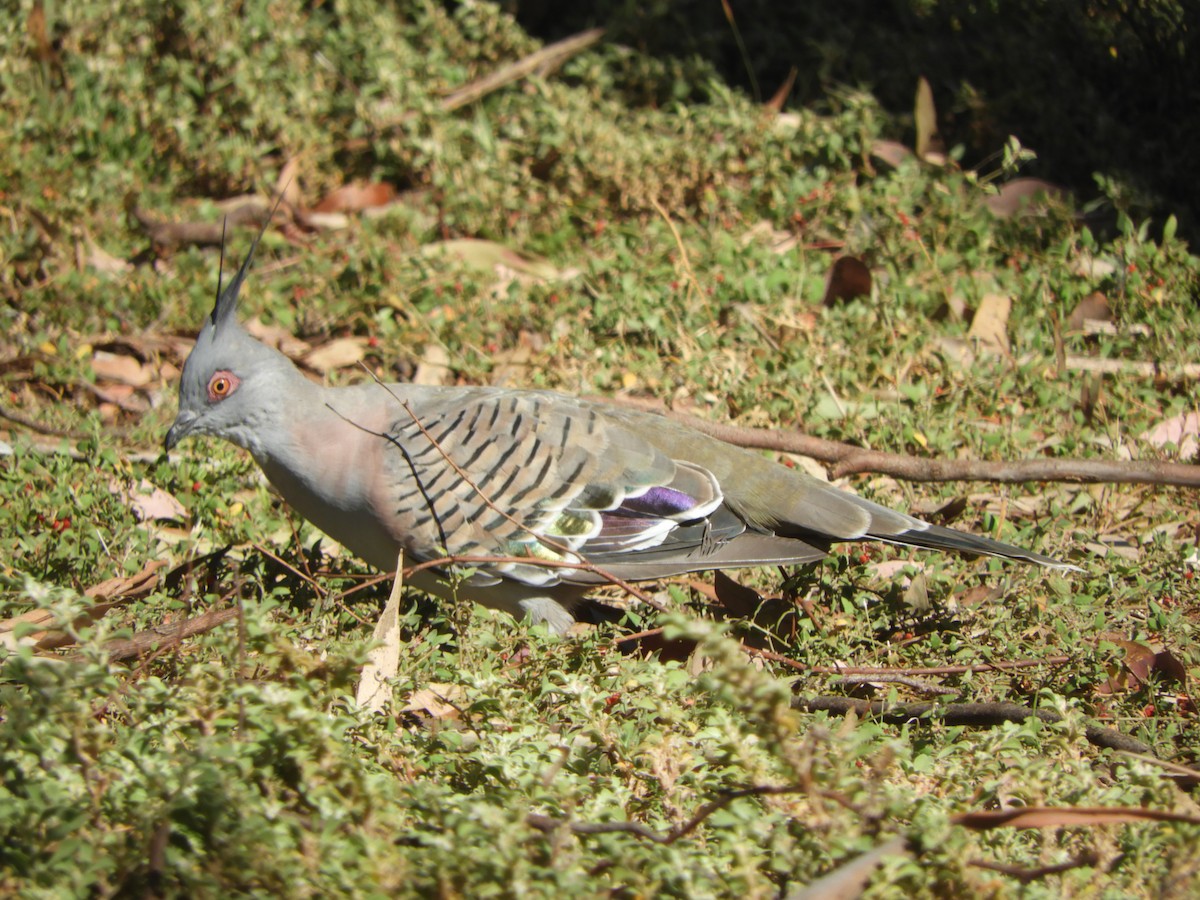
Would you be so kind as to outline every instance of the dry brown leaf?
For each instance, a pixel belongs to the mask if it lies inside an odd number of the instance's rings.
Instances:
[[[369,651],[356,694],[356,701],[358,705],[372,712],[382,712],[391,700],[393,692],[388,680],[396,677],[399,663],[401,635],[398,613],[403,583],[403,552],[396,564],[396,576],[387,602],[373,630],[373,641],[377,644]]]
[[[827,278],[825,294],[822,303],[829,308],[838,302],[871,295],[872,285],[872,278],[869,268],[860,260],[851,256],[842,256],[834,262]]]
[[[94,599],[111,601],[132,599],[149,594],[158,583],[158,571],[167,565],[166,561],[160,560],[149,561],[137,574],[112,578],[86,589],[84,595]]]
[[[79,256],[88,268],[103,275],[112,276],[124,274],[132,270],[133,266],[127,261],[110,254],[101,247],[85,231],[84,240],[86,252],[80,247]]]
[[[772,110],[777,113],[782,112],[785,103],[794,86],[798,73],[798,68],[793,65],[784,81],[771,98],[764,104],[767,108]]]
[[[763,598],[758,592],[739,583],[718,569],[714,574],[714,595],[718,603],[723,607],[726,614],[735,618],[752,618],[763,603]]]
[[[1099,640],[1110,642],[1121,648],[1123,656],[1119,667],[1110,667],[1108,683],[1097,687],[1097,694],[1105,695],[1139,689],[1155,675],[1165,683],[1183,685],[1187,682],[1187,669],[1175,655],[1160,646],[1156,649],[1152,646],[1127,639],[1119,635],[1106,634],[1099,636]]]
[[[914,114],[916,130],[915,150],[916,156],[926,161],[937,162],[944,162],[943,150],[937,137],[938,131],[936,111],[931,86],[923,76],[918,79],[915,101]]]
[[[247,332],[261,342],[280,351],[289,357],[299,358],[312,349],[308,343],[294,336],[289,330],[277,325],[266,325],[258,318],[246,320],[244,326]]]
[[[977,585],[956,593],[952,597],[960,607],[968,608],[1000,600],[1004,597],[1004,592],[1002,588],[992,585]]]
[[[300,209],[303,204],[299,183],[300,159],[294,156],[287,160],[281,170],[275,186],[274,195],[285,204],[294,209]]]
[[[311,211],[318,213],[351,213],[385,205],[393,201],[396,196],[396,190],[392,185],[381,182],[366,182],[356,181],[339,187],[326,196]]]
[[[1177,448],[1178,457],[1183,460],[1193,459],[1200,450],[1200,413],[1193,412],[1179,415],[1163,421],[1139,435],[1140,439],[1146,441],[1156,448],[1163,449],[1173,445]]]
[[[349,337],[335,339],[314,349],[304,356],[303,363],[314,370],[326,374],[336,369],[348,367],[356,364],[365,358],[367,342],[365,338]]]
[[[111,404],[123,411],[135,414],[143,414],[150,409],[150,401],[132,386],[125,384],[110,384],[108,385],[84,385],[104,404]]]
[[[861,897],[873,873],[889,857],[911,857],[905,837],[895,837],[868,851],[852,858],[829,873],[801,888],[791,890],[786,896],[788,900],[856,900]]]
[[[491,372],[490,383],[494,386],[519,386],[527,382],[531,361],[535,353],[542,350],[545,342],[541,335],[523,329],[519,334],[515,346],[500,351],[493,355],[493,367]]]
[[[306,210],[296,210],[296,219],[299,224],[312,231],[344,230],[350,226],[350,219],[346,214],[334,212],[325,213]]]
[[[450,364],[450,356],[442,344],[432,343],[427,345],[421,358],[418,362],[411,380],[412,384],[430,386],[440,386],[452,384],[455,379]]]
[[[1067,319],[1067,328],[1071,331],[1082,331],[1088,321],[1108,322],[1112,320],[1112,313],[1106,297],[1102,292],[1094,291],[1081,300]]]
[[[464,238],[437,242],[425,245],[422,249],[423,254],[430,257],[445,256],[456,258],[471,268],[487,273],[508,271],[530,278],[547,281],[559,280],[565,274],[544,258],[512,249],[491,241]]]
[[[951,816],[952,823],[978,830],[989,830],[1001,827],[1026,828],[1044,828],[1092,826],[1149,821],[1155,821],[1200,824],[1200,817],[1160,810],[1136,808],[1104,807],[1023,807],[994,811],[969,812]]]
[[[968,339],[974,342],[977,347],[1008,356],[1009,350],[1009,342],[1007,332],[1008,319],[1012,306],[1012,301],[1008,296],[996,293],[989,293],[983,296],[968,332]]]
[[[185,507],[171,494],[143,479],[135,485],[124,485],[114,480],[110,485],[110,489],[114,495],[120,496],[131,507],[139,521],[182,520],[187,516]]]
[[[1065,201],[1069,196],[1066,190],[1049,182],[1037,178],[1024,177],[1011,180],[1000,187],[997,194],[986,198],[985,205],[998,218],[1010,218],[1022,212],[1036,214],[1044,211],[1049,201]]]
[[[153,369],[132,356],[96,350],[92,358],[92,368],[98,378],[134,387],[142,387],[153,381],[155,373]]]
[[[456,718],[460,715],[456,704],[463,698],[464,692],[462,685],[431,683],[425,687],[412,692],[404,706],[400,707],[399,712],[415,713],[433,718]]]
[[[74,628],[82,628],[99,620],[110,610],[130,600],[146,596],[158,585],[160,569],[166,566],[166,561],[156,560],[146,564],[141,571],[133,575],[112,578],[91,587],[84,592],[86,597],[103,601],[88,608],[75,621]],[[18,637],[15,632],[22,626],[31,629],[54,624],[56,620],[55,613],[45,609],[36,609],[0,622],[0,644],[14,650],[20,646],[30,646],[40,651],[63,646],[72,641],[66,633],[58,630],[32,630]]]
[[[907,160],[914,158],[915,154],[906,146],[900,142],[889,140],[875,140],[871,146],[871,155],[893,168],[898,168]]]

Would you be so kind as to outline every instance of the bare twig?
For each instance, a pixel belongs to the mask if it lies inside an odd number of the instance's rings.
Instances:
[[[40,434],[58,437],[65,437],[75,439],[84,439],[88,435],[73,429],[64,429],[45,425],[0,405],[0,418],[4,419],[22,427]]]
[[[692,266],[689,254],[678,229],[668,213],[654,197],[650,196],[649,201],[659,215],[666,223],[672,234],[681,257],[681,262],[687,275],[690,287],[696,296],[703,297],[704,293],[699,281]]]
[[[981,672],[1029,668],[1044,665],[1064,665],[1071,661],[1071,656],[1061,655],[1049,657],[973,664],[902,668],[808,665],[775,652],[743,645],[743,649],[749,654],[783,664],[799,671],[814,674],[885,676],[889,675],[920,676],[954,675]]]
[[[940,460],[870,450],[793,431],[745,428],[706,420],[695,416],[664,409],[661,404],[630,398],[592,398],[592,399],[660,414],[728,443],[743,447],[804,455],[832,465],[831,478],[871,471],[915,482],[978,481],[1017,483],[1036,481],[1090,483],[1126,483],[1172,485],[1193,487],[1200,486],[1200,466],[1169,462],[1069,459],[1037,459],[1010,461]]]
[[[594,28],[548,45],[529,55],[484,77],[470,83],[445,96],[441,102],[442,109],[449,112],[467,105],[509,84],[524,78],[541,70],[557,66],[598,42],[606,32],[603,28]],[[386,128],[395,123],[388,123],[381,126]]]
[[[908,675],[893,673],[872,675],[849,675],[834,679],[830,686],[843,687],[851,687],[864,684],[883,683],[893,683],[908,687],[917,692],[932,695],[952,695],[960,693],[956,689],[934,684]]]
[[[1060,874],[1078,868],[1095,865],[1098,861],[1098,855],[1093,851],[1088,851],[1066,862],[1030,868],[979,859],[969,861],[969,865],[1003,874],[1024,884],[1028,884],[1050,875]]]
[[[792,793],[809,792],[809,788],[803,785],[759,785],[724,792],[717,798],[704,804],[688,821],[664,834],[639,823],[628,821],[620,821],[608,823],[592,823],[574,822],[545,815],[531,813],[525,818],[528,825],[546,833],[565,828],[575,835],[589,835],[613,833],[627,833],[661,844],[672,844],[694,832],[705,820],[734,800],[750,796],[766,796]]]
[[[213,610],[194,617],[134,634],[131,638],[113,641],[107,644],[106,649],[109,659],[116,661],[138,657],[151,652],[163,650],[177,645],[187,638],[208,632],[238,617],[240,608],[233,606]]]
[[[936,719],[948,725],[987,727],[1034,718],[1047,723],[1062,722],[1062,715],[1051,710],[1037,709],[1013,703],[981,703],[941,704],[930,702],[900,704],[877,701],[873,702],[843,697],[801,697],[794,700],[793,705],[806,711],[826,711],[841,714],[851,713],[879,718],[885,721],[899,724],[923,717]],[[1154,756],[1152,749],[1140,741],[1112,729],[1090,724],[1085,729],[1087,741],[1098,747]]]
[[[259,224],[272,213],[261,203],[253,199],[229,209],[222,222],[175,222],[159,220],[130,202],[126,205],[128,213],[142,228],[155,244],[165,247],[190,245],[209,246],[222,246],[225,225],[249,223]]]

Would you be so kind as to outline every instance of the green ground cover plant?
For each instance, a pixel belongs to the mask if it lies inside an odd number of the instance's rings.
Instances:
[[[447,96],[540,47],[500,6],[249,1],[216,11],[198,1],[25,3],[0,15],[0,412],[0,889],[26,896],[407,895],[472,896],[788,896],[896,836],[907,843],[866,875],[865,896],[1187,896],[1200,868],[1194,772],[1200,741],[1191,686],[1198,674],[1197,488],[1129,483],[916,483],[875,472],[844,479],[865,497],[1071,561],[1082,570],[1065,574],[869,545],[805,570],[732,573],[737,586],[704,576],[645,586],[667,614],[607,591],[626,619],[559,639],[480,610],[406,597],[390,707],[382,714],[360,708],[354,694],[390,587],[284,508],[243,452],[200,441],[165,459],[157,449],[174,414],[177,372],[215,292],[219,251],[156,222],[229,228],[227,254],[240,260],[259,224],[236,221],[286,188],[287,210],[265,236],[241,308],[316,377],[345,382],[369,377],[530,386],[657,404],[717,422],[814,436],[927,459],[1196,461],[1200,265],[1170,218],[1142,219],[1109,172],[1102,228],[1061,195],[1000,217],[989,206],[1018,166],[968,170],[953,145],[943,160],[880,158],[881,139],[907,141],[914,128],[860,89],[838,86],[817,107],[771,108],[731,84],[711,57],[656,55],[607,39],[454,109]],[[801,709],[810,699],[1015,705],[1045,714],[976,728],[933,715],[902,720]],[[1022,808],[1148,809],[1179,819],[983,829],[955,816]],[[868,290],[826,305],[834,260],[850,256],[871,274]],[[1092,724],[1135,738],[1139,753],[1088,743]]]

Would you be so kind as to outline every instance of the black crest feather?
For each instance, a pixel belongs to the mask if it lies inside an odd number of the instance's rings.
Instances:
[[[223,268],[225,252],[225,236],[226,224],[223,220],[217,296],[210,318],[213,326],[218,327],[224,322],[234,319],[240,289],[249,272],[257,246],[271,223],[282,201],[284,192],[281,190],[274,203],[260,230],[253,240],[251,246],[232,280],[222,288]]]

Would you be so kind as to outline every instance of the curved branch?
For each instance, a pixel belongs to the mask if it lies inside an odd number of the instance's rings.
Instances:
[[[723,441],[741,447],[805,455],[831,465],[830,478],[870,472],[917,482],[976,481],[1012,483],[1034,482],[1129,483],[1200,487],[1200,466],[1172,462],[1075,459],[1067,458],[1002,461],[963,460],[940,460],[872,450],[791,431],[748,428],[709,421],[695,416],[666,409],[656,402],[616,397],[595,399],[662,415]]]

